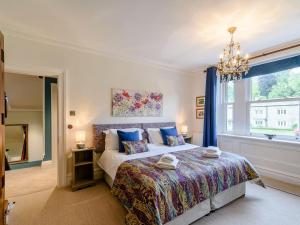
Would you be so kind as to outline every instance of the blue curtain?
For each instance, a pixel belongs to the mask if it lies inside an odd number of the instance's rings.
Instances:
[[[300,67],[300,55],[293,57],[275,61],[268,63],[263,64],[251,67],[248,72],[247,74],[243,75],[243,78],[250,78],[256,76],[262,75],[269,74],[298,67]]]
[[[205,104],[204,121],[203,143],[203,147],[212,146],[217,146],[217,140],[216,119],[216,103],[217,81],[217,68],[215,67],[211,67],[207,69],[206,82]]]

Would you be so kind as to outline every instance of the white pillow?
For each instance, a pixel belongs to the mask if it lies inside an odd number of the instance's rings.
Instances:
[[[142,135],[144,131],[143,129],[137,128],[128,128],[124,129],[112,129],[106,130],[109,132],[107,132],[108,134],[105,133],[106,131],[103,132],[106,134],[105,145],[105,150],[119,150],[119,138],[117,132],[117,130],[122,130],[120,131],[128,132],[139,131],[139,140],[141,140],[143,139]]]
[[[147,130],[149,141],[152,144],[163,144],[163,140],[161,134],[160,128],[148,128]],[[174,128],[172,127],[161,127],[164,128]]]
[[[159,128],[148,128],[147,130],[149,141],[149,143],[154,144],[163,144],[163,141],[160,130]]]

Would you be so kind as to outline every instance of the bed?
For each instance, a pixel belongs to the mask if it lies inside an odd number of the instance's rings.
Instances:
[[[112,150],[103,152],[105,146],[105,135],[103,131],[113,128],[140,128],[146,130],[146,128],[175,126],[175,123],[130,124],[108,124],[94,125],[94,142],[96,150],[103,153],[97,163],[105,172],[105,180],[112,189],[112,193],[118,197],[128,211],[126,218],[126,224],[154,224],[179,225],[189,224],[217,209],[245,195],[246,189],[245,181],[258,178],[258,176],[252,168],[251,164],[245,169],[244,158],[228,153],[223,153],[223,162],[208,160],[204,160],[200,156],[201,149],[199,146],[188,144],[180,146],[170,147],[162,145],[148,144],[149,152],[129,155]],[[178,157],[181,160],[180,169],[176,170],[180,175],[173,171],[159,171],[153,166],[162,153],[170,152]],[[219,185],[220,181],[215,182],[210,178],[216,176],[225,177],[226,185]],[[245,170],[248,176],[243,176],[238,170]],[[232,166],[239,163],[240,169],[234,170]],[[219,175],[217,170],[206,170],[211,167],[217,168],[221,171]],[[230,180],[233,176],[234,171],[238,171],[238,175],[233,179]],[[143,137],[148,139],[147,132],[143,132]],[[227,173],[223,174],[223,170],[226,170],[225,160],[227,164]],[[175,184],[180,183],[180,191]],[[251,170],[252,174],[248,174],[247,170]],[[188,168],[192,163],[195,167]]]

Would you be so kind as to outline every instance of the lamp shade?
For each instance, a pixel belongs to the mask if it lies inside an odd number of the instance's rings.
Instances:
[[[184,125],[182,125],[181,129],[181,133],[186,134],[188,133],[188,126]]]
[[[80,130],[82,131],[77,131],[76,134],[76,142],[79,143],[84,143],[86,139],[85,131]]]

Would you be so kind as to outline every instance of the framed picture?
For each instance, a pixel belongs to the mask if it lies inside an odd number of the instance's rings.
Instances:
[[[205,96],[200,96],[196,97],[196,107],[204,107],[205,105]]]
[[[204,119],[204,108],[198,108],[200,109],[196,109],[196,119]]]
[[[115,117],[140,117],[144,116],[149,117],[157,117],[162,116],[163,110],[163,95],[161,92],[149,91],[142,91],[122,89],[112,89],[112,115]]]

